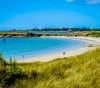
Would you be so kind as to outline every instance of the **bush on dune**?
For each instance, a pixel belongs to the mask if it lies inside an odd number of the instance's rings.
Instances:
[[[21,79],[25,74],[21,71],[21,68],[20,70],[16,62],[11,59],[10,58],[9,62],[4,61],[3,57],[2,56],[1,54],[0,56],[0,86],[5,88],[6,86],[8,88],[11,84],[15,84],[14,83],[17,79]]]

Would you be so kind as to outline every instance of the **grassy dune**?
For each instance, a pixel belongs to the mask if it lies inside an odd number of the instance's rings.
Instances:
[[[22,70],[24,72],[27,74],[27,78],[21,79],[16,81],[15,83],[16,84],[9,87],[16,88],[100,88],[100,48],[97,49],[93,51],[90,51],[82,55],[81,55],[74,57],[60,59],[49,62],[41,63],[42,62],[30,63],[26,63],[18,64],[19,66]]]
[[[35,88],[100,88],[100,48],[95,49],[97,50],[90,51],[84,54],[78,56],[67,58],[59,59],[49,62],[43,62],[25,63],[18,63],[14,62],[11,60],[8,62],[4,62],[3,64],[3,60],[4,59],[0,58],[0,83],[1,87],[0,88]]]

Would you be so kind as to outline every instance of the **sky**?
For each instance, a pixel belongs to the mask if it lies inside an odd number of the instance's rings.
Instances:
[[[92,27],[90,28],[96,27],[100,27],[100,0],[0,0],[0,30],[15,29],[23,29],[40,28],[44,28],[51,27],[49,28],[60,27]]]

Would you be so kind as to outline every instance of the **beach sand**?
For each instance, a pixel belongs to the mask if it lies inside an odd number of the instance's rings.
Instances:
[[[59,53],[56,53],[56,52],[52,54],[50,54],[43,56],[31,57],[23,59],[17,62],[34,62],[38,61],[43,62],[51,61],[55,59],[60,58],[69,57],[78,55],[83,54],[88,51],[91,50],[92,50],[100,46],[100,38],[88,37],[73,37],[59,36],[49,36],[49,38],[63,38],[75,40],[79,40],[85,42],[85,45],[81,47],[70,50],[65,51],[64,50],[65,54],[63,52]]]

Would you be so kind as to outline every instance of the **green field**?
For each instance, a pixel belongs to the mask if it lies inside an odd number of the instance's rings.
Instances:
[[[17,63],[11,60],[8,62],[4,61],[1,56],[0,59],[0,82],[1,88],[36,88],[100,88],[100,48],[95,49],[97,50],[90,51],[84,54],[78,56],[67,58],[60,59],[60,58],[56,60],[48,62],[42,62],[24,63]]]

